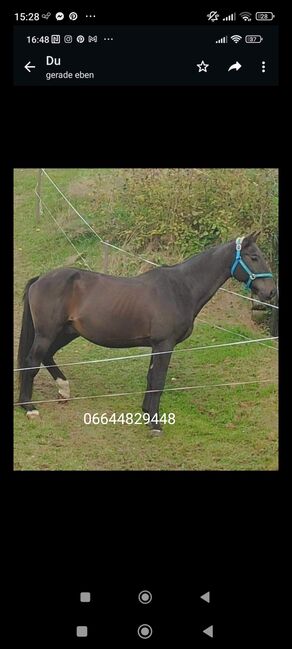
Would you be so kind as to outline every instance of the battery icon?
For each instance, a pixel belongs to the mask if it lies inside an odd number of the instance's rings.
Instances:
[[[263,37],[260,35],[246,35],[245,38],[245,42],[248,43],[260,43],[263,41]]]
[[[269,11],[267,12],[256,12],[255,17],[256,20],[259,21],[264,22],[271,21],[275,18],[275,14],[272,13],[274,12]]]

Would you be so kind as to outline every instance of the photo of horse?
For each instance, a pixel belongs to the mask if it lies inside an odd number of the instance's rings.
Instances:
[[[277,468],[277,337],[278,282],[273,241],[277,239],[277,170],[166,170],[15,170],[15,259],[25,258],[24,273],[18,270],[16,291],[17,363],[15,370],[18,393],[15,402],[15,469],[56,470],[261,470]],[[260,393],[272,409],[271,425],[257,433],[260,409],[250,428],[255,431],[248,453],[245,421]],[[19,200],[23,180],[25,185],[25,201],[28,211],[33,197],[36,212],[30,215],[33,264],[27,261],[27,243],[22,243],[27,223],[21,223]],[[82,372],[89,386],[98,372],[99,389],[81,396]],[[219,439],[223,439],[221,457],[216,434],[211,444],[208,429],[212,427],[218,417]],[[260,180],[265,183],[265,207],[273,210],[266,222],[260,199]],[[241,226],[240,215],[253,200],[253,211]],[[193,378],[192,364],[195,357],[200,358],[199,380]],[[58,388],[55,396],[47,389],[46,371]],[[208,193],[214,185],[218,185],[209,215]],[[72,389],[70,373],[78,371],[80,380],[75,394],[76,377]],[[201,401],[203,393],[203,417],[194,404]],[[253,452],[259,443],[267,456]],[[207,321],[200,315],[209,309],[211,321]],[[267,372],[255,372],[254,362],[260,370],[267,365]],[[70,447],[69,461],[61,450]],[[263,317],[262,321],[255,318],[256,308]],[[76,255],[67,258],[70,245]],[[222,413],[222,402],[226,397],[226,412]],[[219,372],[227,361],[228,372]],[[208,399],[209,390],[218,395]],[[231,463],[225,443],[232,452]],[[158,205],[155,223],[155,199]]]

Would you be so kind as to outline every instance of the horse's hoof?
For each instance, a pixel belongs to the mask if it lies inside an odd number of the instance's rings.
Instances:
[[[151,436],[155,437],[159,437],[163,435],[163,430],[161,429],[150,429],[150,432]]]
[[[59,393],[58,394],[58,403],[60,404],[64,404],[68,403],[68,398],[64,397]]]
[[[70,397],[70,391],[69,382],[68,380],[64,380],[60,378],[57,378],[56,381],[58,388],[59,386],[58,394],[58,398],[67,401]]]
[[[35,409],[33,410],[29,411],[28,410],[26,414],[27,414],[28,419],[33,420],[39,417],[39,411]]]

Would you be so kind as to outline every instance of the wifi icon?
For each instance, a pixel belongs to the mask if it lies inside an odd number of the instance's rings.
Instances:
[[[233,35],[230,37],[232,41],[236,44],[240,42],[241,39],[242,41],[242,36],[238,35]]]
[[[249,12],[243,12],[239,14],[240,16],[245,22],[250,21],[251,21],[251,16],[253,15]]]

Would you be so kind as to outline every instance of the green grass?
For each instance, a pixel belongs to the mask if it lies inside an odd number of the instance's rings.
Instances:
[[[161,413],[175,412],[176,425],[165,424],[162,438],[151,438],[147,427],[142,425],[84,425],[84,413],[140,412],[143,394],[118,397],[88,398],[63,404],[55,403],[40,404],[41,418],[36,422],[29,422],[21,408],[15,408],[14,437],[15,470],[276,470],[278,465],[277,400],[277,352],[256,344],[173,354],[165,387],[196,386],[219,383],[270,379],[276,383],[258,383],[233,387],[207,387],[181,392],[165,392],[161,401]],[[17,347],[22,309],[21,298],[25,283],[31,277],[68,262],[74,253],[68,242],[44,210],[39,225],[35,221],[35,193],[37,170],[16,170],[15,177],[15,351]],[[85,396],[144,390],[149,358],[66,367],[72,396]],[[216,304],[207,307],[204,318],[232,330],[234,335],[214,329],[198,322],[191,337],[175,349],[180,349],[239,340],[235,332],[253,338],[264,337],[267,333],[249,321],[249,302],[233,297],[231,309],[226,309],[226,316],[216,312]],[[107,215],[106,201],[99,220],[94,208],[94,191],[97,175],[96,170],[52,170],[51,174],[58,185],[98,232],[105,232]],[[68,210],[64,202],[46,181],[43,185],[43,197],[49,208],[94,270],[103,270],[103,251],[96,238],[89,236],[78,217]],[[111,350],[95,346],[84,340],[78,339],[56,355],[60,364],[73,361],[99,359],[145,352],[150,349]],[[34,401],[57,398],[55,384],[45,369],[41,370],[35,380]],[[125,258],[119,265],[120,253],[110,253],[115,255],[113,262],[116,273],[125,272]],[[98,184],[107,183],[114,172],[99,169]],[[139,262],[133,261],[126,270],[139,272]],[[86,190],[73,192],[74,184]],[[221,292],[216,301],[224,300],[226,295]],[[19,398],[15,386],[15,399]]]

